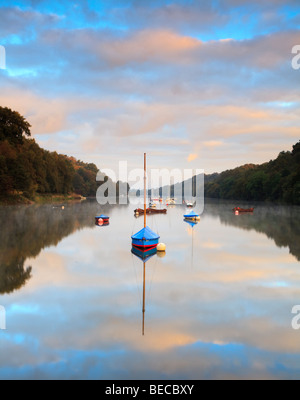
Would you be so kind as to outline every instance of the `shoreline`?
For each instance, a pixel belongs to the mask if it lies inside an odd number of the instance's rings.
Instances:
[[[4,197],[0,196],[0,206],[29,205],[50,204],[54,203],[55,204],[64,202],[79,201],[85,201],[86,197],[80,195],[74,194],[66,195],[52,194],[40,195],[36,195],[32,200],[20,194],[15,194],[7,196]]]

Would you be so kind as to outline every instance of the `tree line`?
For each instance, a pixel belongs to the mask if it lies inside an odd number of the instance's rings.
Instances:
[[[48,151],[43,149],[31,138],[30,124],[19,113],[8,108],[0,107],[0,193],[2,197],[19,194],[29,199],[34,199],[36,195],[59,194],[65,195],[74,193],[86,197],[95,197],[99,184],[95,181],[99,171],[96,165],[92,163],[85,163],[74,158]]]
[[[300,141],[293,146],[292,151],[282,151],[275,160],[270,161],[260,165],[249,164],[217,174],[209,175],[205,177],[205,196],[209,198],[255,201],[271,201],[280,202],[297,205],[300,205]]]

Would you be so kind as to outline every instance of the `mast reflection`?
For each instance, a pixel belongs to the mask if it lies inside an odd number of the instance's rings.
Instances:
[[[157,254],[157,250],[156,248],[146,251],[142,251],[132,247],[132,248],[131,252],[138,258],[142,261],[143,261],[143,295],[142,316],[143,314],[142,321],[142,334],[144,337],[145,333],[145,321],[146,301],[146,264],[153,256]]]
[[[185,222],[191,227],[192,231],[192,265],[193,267],[194,251],[194,228],[198,223],[197,221],[193,221],[186,219],[184,219],[184,223]]]

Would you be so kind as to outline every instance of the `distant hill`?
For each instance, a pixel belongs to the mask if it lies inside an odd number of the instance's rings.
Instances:
[[[34,140],[29,138],[31,136],[30,125],[20,114],[7,108],[0,107],[0,199],[2,202],[6,199],[33,200],[38,196],[57,195],[70,195],[70,194],[87,197],[95,197],[97,190],[101,183],[96,181],[99,170],[95,164],[82,162],[71,157],[42,149]],[[108,181],[108,185],[118,185],[103,175],[103,180]]]
[[[275,160],[270,161],[260,165],[248,164],[220,173],[216,173],[208,175],[204,175],[204,191],[205,197],[209,198],[235,200],[256,201],[267,201],[280,202],[289,204],[300,205],[300,141],[293,146],[292,151],[282,151]],[[197,186],[197,180],[195,176],[194,178],[177,184],[157,189],[156,193],[160,194],[167,189],[171,197],[176,197],[176,193],[181,193],[184,186],[188,187],[192,185],[194,195],[203,191],[203,188]]]
[[[221,199],[231,199],[253,201],[272,201],[288,203],[289,204],[300,205],[300,141],[294,145],[292,151],[281,152],[275,160],[272,160],[261,165],[248,164],[231,170],[224,171],[205,183],[205,197]]]

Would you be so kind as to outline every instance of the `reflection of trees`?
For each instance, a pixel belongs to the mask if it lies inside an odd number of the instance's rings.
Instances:
[[[18,260],[14,260],[10,263],[4,264],[1,263],[0,268],[0,294],[8,293],[21,288],[31,277],[32,266],[25,268],[24,265],[25,259],[20,259]]]
[[[26,267],[25,264],[27,258],[37,257],[43,248],[58,244],[64,237],[68,236],[77,230],[87,227],[95,228],[94,219],[95,215],[99,212],[100,206],[94,201],[88,202],[68,204],[63,210],[61,207],[53,205],[33,206],[9,207],[0,207],[0,294],[9,293],[22,287],[31,277],[31,267]],[[101,207],[101,212],[109,212],[111,206]]]
[[[238,227],[247,230],[254,230],[264,234],[275,242],[278,247],[288,247],[291,254],[294,255],[300,262],[300,208],[295,206],[279,206],[263,204],[257,205],[253,214],[242,214],[236,217],[231,210],[237,204],[227,201],[214,202],[208,201],[205,206],[205,212],[209,214],[214,214],[220,218],[221,223]],[[242,207],[246,207],[253,206],[253,204],[238,204]]]

